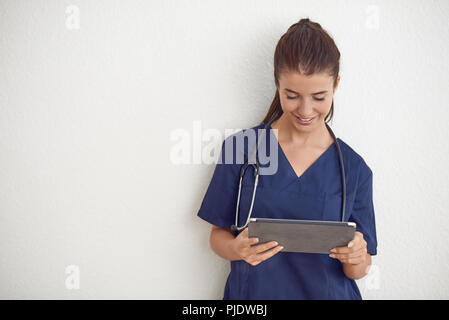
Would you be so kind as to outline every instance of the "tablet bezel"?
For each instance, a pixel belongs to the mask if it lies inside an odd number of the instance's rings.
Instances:
[[[278,223],[296,223],[303,224],[322,225],[337,226],[341,226],[348,227],[346,226],[356,227],[356,224],[353,222],[330,221],[318,220],[308,220],[290,219],[286,219],[264,218],[250,218],[250,222],[257,222]]]

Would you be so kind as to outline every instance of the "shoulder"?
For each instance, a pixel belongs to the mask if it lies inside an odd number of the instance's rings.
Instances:
[[[372,171],[366,160],[345,141],[338,137],[339,145],[342,153],[344,164],[345,162],[345,168],[350,168],[357,176],[357,181],[361,182],[365,181],[373,175]]]

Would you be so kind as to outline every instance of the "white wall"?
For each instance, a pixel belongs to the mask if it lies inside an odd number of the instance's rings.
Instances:
[[[305,16],[317,21],[333,36],[342,54],[340,86],[335,98],[334,132],[361,154],[374,171],[374,198],[379,254],[373,258],[374,270],[358,283],[365,299],[449,298],[449,214],[448,210],[449,182],[448,105],[449,1],[226,1],[34,1],[0,0],[0,298],[125,299],[221,299],[229,265],[210,250],[208,242],[210,226],[196,215],[214,169],[214,164],[174,164],[169,156],[174,144],[169,138],[175,130],[183,129],[193,136],[195,120],[201,120],[201,134],[207,129],[245,128],[257,125],[266,113],[274,93],[272,62],[275,44],[289,26]],[[80,289],[67,289],[66,280],[75,277],[64,272],[69,264],[79,267]]]

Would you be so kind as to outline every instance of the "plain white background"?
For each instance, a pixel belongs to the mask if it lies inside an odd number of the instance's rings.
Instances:
[[[196,216],[215,164],[174,164],[169,157],[174,144],[170,137],[175,130],[183,129],[193,136],[193,121],[201,121],[202,129],[248,128],[260,124],[274,95],[272,58],[277,41],[290,25],[305,17],[320,23],[333,37],[341,53],[341,84],[335,96],[334,132],[362,156],[373,171],[378,253],[373,259],[374,266],[367,278],[357,281],[364,299],[449,299],[449,216],[448,209],[449,171],[447,167],[449,152],[447,119],[449,115],[449,46],[449,1],[99,1],[0,1],[0,298],[49,299],[221,299],[230,263],[216,256],[208,245],[210,225]],[[79,288],[69,289],[73,274],[65,271],[70,264],[79,270]]]

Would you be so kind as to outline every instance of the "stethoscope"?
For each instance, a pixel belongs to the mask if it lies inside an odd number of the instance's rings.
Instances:
[[[237,230],[239,231],[247,227],[250,220],[253,208],[256,191],[258,182],[260,165],[259,163],[257,154],[259,145],[263,138],[259,137],[259,140],[253,154],[255,153],[255,163],[249,163],[247,159],[242,166],[240,172],[239,186],[238,193],[236,210],[235,219],[235,224],[231,226],[231,230]],[[242,181],[246,170],[251,165],[254,169],[254,173],[255,177],[251,203],[248,215],[246,222],[242,227],[238,227],[238,223],[239,209]],[[341,151],[337,139],[334,134],[326,122],[325,124],[334,141],[337,148],[339,160],[343,193],[342,194],[342,207],[341,214],[342,218],[341,221],[344,222],[346,199],[346,188],[345,177],[344,164]],[[266,132],[267,127],[269,126],[283,114],[281,111],[280,114],[275,117],[268,122],[264,127],[262,135]]]

